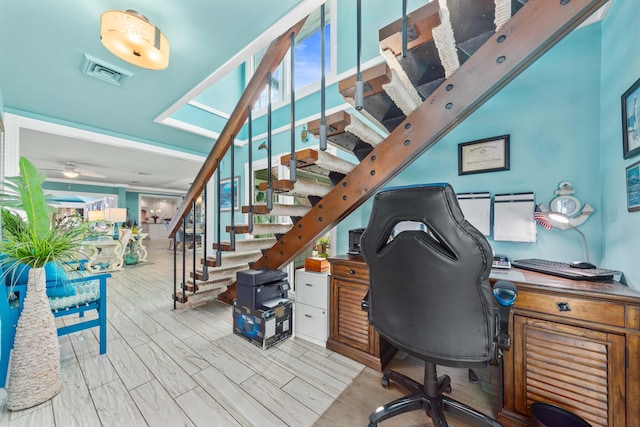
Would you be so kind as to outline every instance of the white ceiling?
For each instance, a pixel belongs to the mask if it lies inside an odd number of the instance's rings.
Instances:
[[[186,192],[202,164],[202,161],[183,159],[128,147],[121,147],[27,129],[20,131],[20,154],[26,157],[52,180],[66,180],[72,182],[96,183],[103,185],[111,183],[115,186],[124,186],[133,191],[138,190],[155,191],[159,189],[180,192]],[[103,176],[103,178],[81,175],[71,180],[62,175],[61,170],[69,161],[82,170],[90,171]]]
[[[194,98],[243,61],[259,40],[264,45],[286,29],[284,22],[304,16],[319,5],[319,0],[280,0],[273,2],[258,0],[226,1],[192,0],[185,2],[163,2],[148,0],[66,0],[62,2],[36,0],[0,1],[0,102],[5,114],[32,121],[28,127],[19,126],[20,154],[26,156],[40,169],[54,169],[46,172],[48,178],[76,183],[82,182],[149,190],[185,193],[215,141],[209,136],[164,125],[157,118]],[[171,44],[171,59],[167,70],[154,71],[138,68],[119,59],[105,49],[99,39],[100,14],[111,9],[135,9],[145,15],[166,34]],[[134,75],[121,88],[84,75],[80,70],[85,53]],[[82,176],[72,179],[65,178],[58,171],[67,161],[105,176],[101,178]],[[91,131],[103,136],[86,138],[79,133],[51,131],[51,126],[38,126],[38,122]]]

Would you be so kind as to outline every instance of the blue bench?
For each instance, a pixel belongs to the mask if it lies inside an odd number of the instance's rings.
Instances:
[[[58,337],[63,335],[94,327],[100,327],[99,336],[100,354],[106,353],[106,328],[107,324],[106,309],[106,280],[112,276],[108,273],[92,274],[84,272],[75,272],[73,276],[64,280],[63,286],[68,290],[67,295],[59,296],[49,296],[49,303],[55,318],[69,315],[78,314],[81,319],[87,311],[96,310],[98,318],[83,321],[70,325],[57,328]],[[0,293],[0,388],[6,384],[10,352],[13,346],[18,319],[22,308],[27,289],[27,284],[20,284],[10,285],[0,284],[4,291]]]

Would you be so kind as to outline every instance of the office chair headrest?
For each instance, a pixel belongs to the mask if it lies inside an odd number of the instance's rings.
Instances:
[[[489,359],[493,337],[493,301],[488,277],[491,268],[492,250],[485,237],[465,220],[452,187],[448,183],[391,188],[376,194],[370,220],[361,240],[361,248],[370,270],[370,284],[369,319],[382,335],[395,345],[411,353],[449,364],[484,363]]]

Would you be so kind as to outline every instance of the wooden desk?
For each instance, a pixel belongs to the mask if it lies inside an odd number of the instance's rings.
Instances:
[[[346,255],[329,258],[331,279],[330,280],[330,335],[326,347],[330,349],[360,362],[380,372],[398,350],[382,338],[369,322],[367,313],[361,309],[361,302],[367,293],[369,285],[369,274],[368,267],[362,258]]]
[[[520,278],[512,281],[516,284],[519,294],[511,312],[511,326],[512,348],[503,355],[503,400],[497,419],[506,427],[530,426],[530,404],[537,401],[545,402],[561,406],[583,418],[593,426],[640,426],[640,294],[614,281],[604,282],[576,281],[512,268],[515,274],[521,274]]]

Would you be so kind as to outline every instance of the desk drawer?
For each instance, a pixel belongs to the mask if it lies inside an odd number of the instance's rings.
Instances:
[[[304,304],[296,303],[295,324],[295,331],[296,335],[308,336],[325,344],[328,337],[328,320],[326,310]]]
[[[352,280],[365,281],[368,285],[369,277],[368,265],[359,263],[357,265],[353,263],[349,265],[332,264],[331,268],[331,272],[333,276],[344,278],[348,280]]]
[[[526,310],[567,318],[621,327],[625,327],[625,308],[623,304],[617,304],[609,302],[602,302],[563,295],[543,294],[524,291],[520,291],[514,306],[515,309]]]
[[[303,271],[296,271],[296,301],[299,303],[311,305],[325,310],[328,306],[329,295],[328,284],[328,273],[311,273]]]

